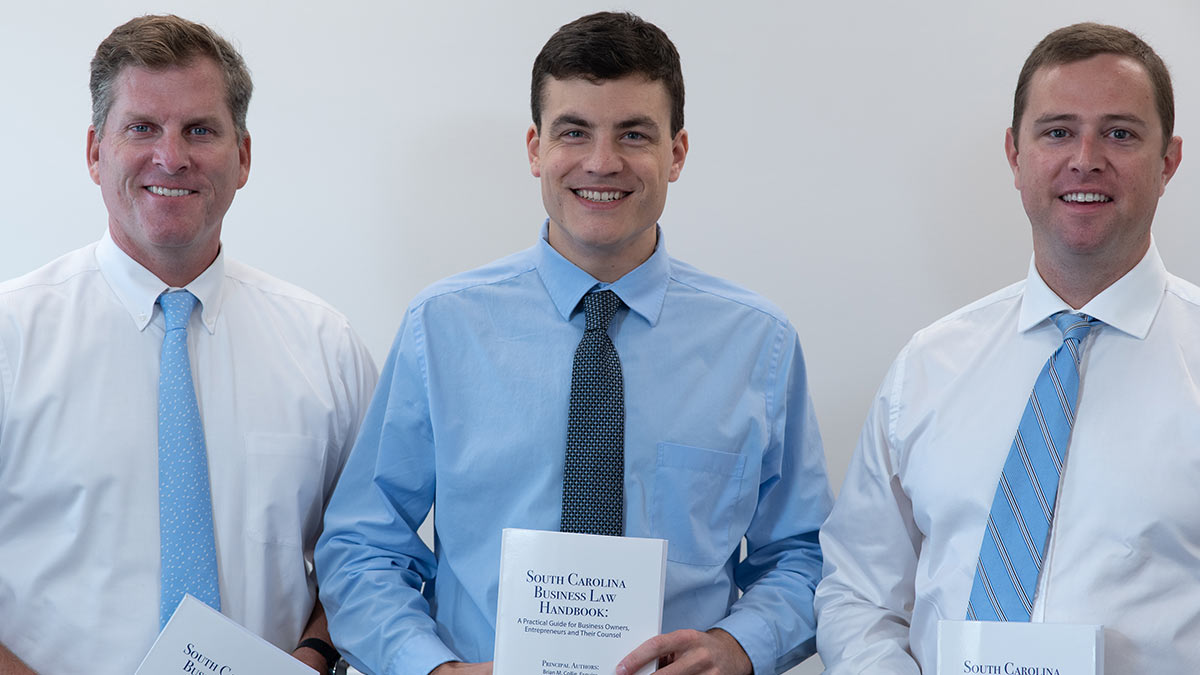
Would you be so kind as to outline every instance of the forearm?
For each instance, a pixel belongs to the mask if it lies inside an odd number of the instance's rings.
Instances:
[[[37,675],[34,671],[27,666],[7,649],[4,645],[0,644],[0,675]]]
[[[309,620],[301,636],[299,644],[311,638],[319,639],[326,644],[332,645],[332,641],[329,633],[327,620],[323,605],[318,598],[315,604]],[[326,672],[328,663],[325,656],[318,650],[310,646],[296,647],[292,653],[293,657],[320,672]]]
[[[782,672],[815,653],[816,624],[813,611],[813,593],[821,572],[821,556],[814,533],[805,533],[749,551],[747,557],[736,568],[735,579],[744,592],[731,606],[728,615],[716,623],[714,627],[726,631],[736,639],[752,661],[756,672]]]

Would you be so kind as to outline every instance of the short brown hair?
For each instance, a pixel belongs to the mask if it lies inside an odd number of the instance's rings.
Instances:
[[[671,108],[671,136],[675,136],[684,126],[684,86],[679,55],[674,45],[661,29],[631,13],[600,12],[582,17],[563,26],[551,36],[536,58],[533,66],[531,92],[531,108],[534,125],[540,130],[543,92],[546,79],[550,77],[557,79],[583,78],[593,81],[609,80],[635,74],[641,75],[652,81],[661,81],[666,88]]]
[[[102,135],[107,116],[113,103],[113,85],[124,67],[132,66],[154,70],[189,65],[196,57],[210,57],[217,63],[222,72],[226,88],[226,97],[239,138],[246,134],[246,117],[253,87],[250,74],[242,57],[230,43],[206,26],[172,15],[149,15],[136,18],[116,28],[99,46],[91,62],[90,87],[92,102],[92,122],[98,137]]]
[[[1173,90],[1169,72],[1164,62],[1151,47],[1134,33],[1119,27],[1094,23],[1080,23],[1055,30],[1040,41],[1026,60],[1018,78],[1014,99],[1012,126],[1015,143],[1028,99],[1028,89],[1034,74],[1041,68],[1077,62],[1102,54],[1113,54],[1131,58],[1143,65],[1149,75],[1162,128],[1164,149],[1172,137],[1175,113]]]

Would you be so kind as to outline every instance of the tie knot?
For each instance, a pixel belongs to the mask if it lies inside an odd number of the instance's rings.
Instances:
[[[623,304],[620,298],[610,289],[586,294],[584,298],[584,306],[587,331],[606,330],[614,314]]]
[[[176,292],[167,292],[160,295],[158,301],[163,310],[166,330],[186,329],[190,315],[197,301],[196,297],[187,290]]]
[[[1075,314],[1063,311],[1054,315],[1054,320],[1063,335],[1063,340],[1073,339],[1077,343],[1082,341],[1094,326],[1103,322],[1086,315]]]

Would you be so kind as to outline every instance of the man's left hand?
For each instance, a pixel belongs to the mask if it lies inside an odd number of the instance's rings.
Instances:
[[[752,675],[752,664],[740,644],[728,633],[718,627],[705,632],[690,630],[680,630],[651,638],[638,647],[621,661],[616,668],[617,675],[632,675],[648,664],[658,661],[658,675]]]

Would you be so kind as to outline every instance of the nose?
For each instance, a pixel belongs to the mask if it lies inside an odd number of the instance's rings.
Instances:
[[[1071,170],[1083,173],[1088,173],[1094,171],[1101,171],[1105,164],[1103,149],[1099,140],[1087,134],[1079,136],[1076,151],[1071,160]]]
[[[154,144],[153,160],[156,165],[168,174],[175,174],[186,170],[189,165],[189,152],[186,140],[174,134],[163,134]]]
[[[624,165],[619,149],[612,144],[603,141],[599,141],[592,144],[584,163],[584,169],[592,174],[607,175],[619,173]]]

